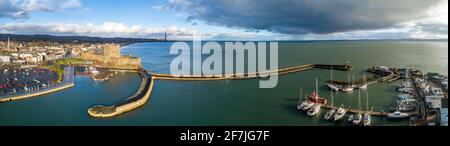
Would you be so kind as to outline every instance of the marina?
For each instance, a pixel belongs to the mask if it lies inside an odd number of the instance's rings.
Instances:
[[[64,125],[211,125],[298,125],[302,126],[315,125],[336,125],[341,126],[354,125],[346,122],[332,122],[324,119],[324,115],[331,109],[343,108],[347,113],[339,120],[347,121],[350,115],[360,113],[362,118],[366,112],[372,116],[370,125],[379,126],[426,124],[436,118],[433,110],[427,109],[428,112],[421,112],[420,105],[415,111],[403,112],[415,118],[402,118],[402,120],[390,120],[389,115],[396,113],[391,109],[396,106],[399,94],[404,94],[395,90],[397,85],[402,84],[404,79],[402,77],[392,82],[380,81],[369,84],[368,89],[371,93],[369,101],[369,109],[357,109],[357,89],[350,93],[336,92],[331,97],[330,90],[325,84],[330,80],[346,80],[350,71],[355,75],[355,80],[364,79],[363,74],[369,79],[376,75],[366,70],[375,64],[364,60],[370,56],[363,59],[356,57],[352,59],[352,70],[344,70],[333,69],[333,79],[329,78],[331,67],[316,69],[298,64],[326,64],[345,61],[346,59],[338,53],[330,53],[341,59],[325,59],[323,54],[313,59],[306,57],[319,52],[329,52],[323,46],[331,42],[305,43],[282,43],[280,53],[284,57],[297,58],[302,57],[301,61],[280,60],[280,69],[284,74],[280,79],[277,87],[269,91],[255,88],[258,80],[226,79],[217,80],[213,82],[201,80],[197,82],[181,82],[174,80],[154,79],[155,84],[151,96],[144,105],[113,117],[100,120],[96,120],[85,111],[99,104],[107,106],[124,104],[139,88],[141,81],[139,74],[129,72],[119,73],[115,75],[106,82],[100,84],[94,81],[91,76],[78,74],[75,78],[76,86],[69,89],[35,98],[2,104],[0,108],[1,118],[6,120],[0,121],[1,125],[14,125],[13,121],[34,116],[33,120],[21,120],[23,125],[51,125],[45,119],[55,119],[54,122]],[[125,47],[122,51],[135,56],[139,54],[153,54],[146,56],[138,56],[143,58],[143,67],[151,74],[157,73],[168,75],[167,62],[153,60],[157,59],[172,60],[164,52],[171,43],[150,43],[146,44],[137,44]],[[313,81],[316,77],[318,81],[318,92],[322,101],[327,101],[315,115],[311,117],[297,109],[299,87],[303,88],[303,93],[312,93],[317,88]],[[343,43],[337,42],[325,47],[346,48],[347,55],[357,56],[360,51],[351,48],[360,48],[359,42],[349,42]],[[379,58],[385,61],[377,63],[400,68],[408,68],[408,62],[401,64],[401,60],[394,61],[389,58]],[[72,116],[64,116],[65,121],[57,119],[55,111],[64,113],[70,112]],[[37,116],[28,115],[23,117],[14,117],[12,112],[23,113],[32,113]],[[427,113],[427,121],[419,121],[422,113]],[[398,42],[377,42],[378,46],[386,44],[394,44]],[[435,87],[443,86],[439,80],[432,83],[438,83]],[[386,46],[380,48],[391,48],[396,46]],[[425,72],[430,69],[418,68]],[[423,103],[425,111],[428,105]],[[73,103],[69,105],[63,104],[66,102]],[[305,53],[305,49],[313,52]],[[364,95],[362,103],[366,103]],[[360,90],[365,95],[366,90]],[[330,102],[333,96],[334,103]],[[260,110],[267,111],[261,114]],[[42,117],[36,115],[47,115]],[[427,92],[423,92],[426,97]],[[431,66],[427,64],[423,66]]]

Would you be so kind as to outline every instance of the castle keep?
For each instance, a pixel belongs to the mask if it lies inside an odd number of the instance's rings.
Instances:
[[[104,46],[103,47],[103,54],[99,53],[95,53],[92,51],[84,52],[80,54],[81,59],[92,61],[97,64],[99,64],[103,66],[103,67],[119,69],[137,69],[141,68],[141,59],[136,57],[128,56],[122,56],[120,53],[120,46],[118,45],[113,45],[109,44]]]

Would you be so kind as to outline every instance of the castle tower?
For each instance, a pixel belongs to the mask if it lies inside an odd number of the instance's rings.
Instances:
[[[117,58],[121,57],[120,50],[120,45],[115,45],[110,44],[103,46],[104,56],[105,56],[109,58]]]
[[[10,47],[10,38],[8,36],[7,43],[7,50],[10,51],[11,50]]]

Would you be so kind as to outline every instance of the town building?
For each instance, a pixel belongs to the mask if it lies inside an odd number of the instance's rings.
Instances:
[[[441,126],[448,126],[448,108],[442,108],[441,111],[441,117],[440,115],[441,121]]]
[[[11,61],[11,56],[1,55],[0,56],[0,63],[10,63]]]

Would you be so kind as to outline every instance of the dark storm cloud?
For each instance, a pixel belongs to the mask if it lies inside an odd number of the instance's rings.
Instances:
[[[434,34],[448,34],[448,24],[438,23],[418,23],[416,27],[418,30],[422,30],[422,31]]]
[[[286,34],[307,34],[311,33],[318,34],[326,34],[338,32],[345,32],[359,30],[372,30],[397,27],[402,23],[427,17],[425,12],[442,0],[169,0],[169,7],[173,9],[185,11],[191,14],[188,18],[189,22],[193,20],[200,20],[210,24],[236,28],[240,28],[247,29],[251,31],[264,30]]]

